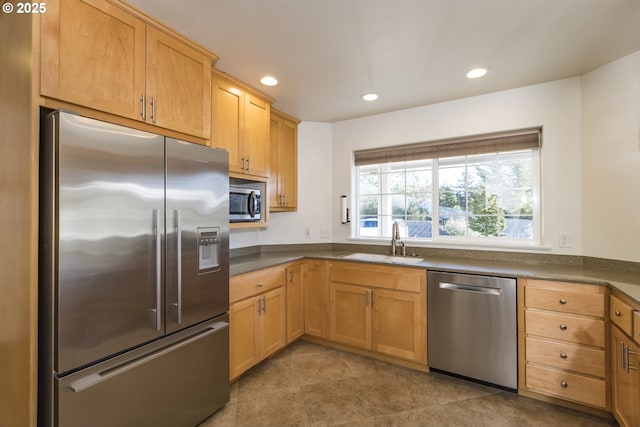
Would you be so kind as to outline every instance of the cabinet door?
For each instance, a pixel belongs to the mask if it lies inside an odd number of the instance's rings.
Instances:
[[[230,378],[233,379],[260,361],[260,352],[257,333],[258,325],[258,313],[261,308],[261,302],[259,297],[253,297],[230,305],[229,318],[230,372]]]
[[[371,337],[371,289],[364,287],[333,283],[329,283],[330,298],[329,335],[328,339],[332,341],[366,349],[371,349],[372,340]]]
[[[47,11],[41,15],[42,24],[41,67],[41,95],[50,97],[128,118],[142,120],[142,106],[140,101],[145,90],[145,38],[146,24],[105,0],[52,0],[47,2]]]
[[[241,149],[241,140],[243,133],[244,107],[244,95],[242,91],[226,80],[214,75],[212,79],[212,146],[226,149],[229,153],[229,171],[242,173],[244,170],[244,154]]]
[[[279,157],[279,167],[278,171],[280,178],[280,191],[283,196],[284,207],[288,210],[295,210],[297,207],[297,124],[284,119],[280,130]]]
[[[284,289],[280,287],[264,294],[258,298],[262,299],[262,311],[260,315],[260,327],[259,331],[261,346],[261,359],[265,358],[286,345],[287,336],[286,333],[286,298]]]
[[[249,94],[245,94],[245,109],[243,142],[246,165],[245,173],[258,176],[268,177],[270,166],[269,162],[270,154],[270,135],[269,131],[270,119],[270,104],[256,97]]]
[[[148,26],[147,33],[147,69],[146,73],[147,87],[147,120],[159,126],[206,139],[210,139],[211,113],[211,59],[168,35]]]
[[[270,124],[270,143],[271,147],[270,156],[270,165],[269,192],[270,202],[269,206],[271,211],[291,211],[297,209],[297,124],[284,118],[272,114]]]
[[[288,344],[304,334],[304,305],[303,282],[303,266],[300,264],[287,268],[287,329],[287,342]]]
[[[280,190],[281,185],[280,178],[279,150],[280,130],[282,123],[282,119],[272,114],[270,120],[270,176],[268,182],[269,210],[272,211],[278,211],[282,210],[282,200]]]
[[[321,262],[306,262],[304,265],[304,281],[303,285],[305,322],[305,334],[322,338],[326,338],[326,274],[326,264]]]
[[[634,346],[630,346],[629,361],[631,368],[628,373],[624,366],[623,351],[623,344],[628,346],[631,342],[616,326],[611,326],[612,374],[612,410],[615,417],[622,427],[628,427],[640,425],[640,375],[638,371],[638,349]]]
[[[373,306],[373,350],[382,353],[414,361],[423,361],[425,331],[423,326],[425,322],[426,301],[418,294],[406,292],[375,289],[374,293]]]

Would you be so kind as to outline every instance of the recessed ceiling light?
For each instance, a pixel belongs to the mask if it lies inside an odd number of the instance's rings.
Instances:
[[[484,67],[478,67],[472,69],[466,74],[467,78],[473,79],[481,77],[487,74],[488,70],[488,68]]]
[[[375,93],[367,93],[362,96],[362,98],[363,100],[368,101],[374,101],[378,99],[378,95]]]
[[[278,80],[275,78],[271,76],[263,76],[260,81],[263,85],[268,86],[275,86],[278,84]]]

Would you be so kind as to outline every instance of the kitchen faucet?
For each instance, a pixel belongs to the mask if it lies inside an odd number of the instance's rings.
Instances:
[[[399,230],[399,226],[397,221],[394,221],[392,227],[391,253],[393,255],[397,255],[397,243],[401,244],[402,248],[402,255],[406,257],[406,248],[404,243],[400,239]]]

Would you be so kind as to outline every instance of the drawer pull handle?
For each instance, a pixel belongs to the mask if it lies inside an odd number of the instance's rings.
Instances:
[[[567,300],[564,298],[563,298],[559,300],[560,304],[564,305],[567,304]]]
[[[615,311],[615,316],[619,317],[621,316],[621,312],[618,310]]]
[[[562,388],[566,388],[568,387],[568,383],[566,381],[562,381],[560,384]]]
[[[561,353],[560,356],[560,358],[565,359],[567,359],[568,355],[565,353]]]
[[[259,286],[259,288],[263,287],[263,282],[259,282],[257,285],[258,288]]]
[[[565,330],[567,330],[567,326],[563,324],[561,324],[560,327],[560,329],[564,331]]]

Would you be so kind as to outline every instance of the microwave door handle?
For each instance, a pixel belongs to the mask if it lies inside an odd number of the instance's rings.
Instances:
[[[255,218],[256,213],[257,201],[256,192],[252,191],[249,196],[249,201],[248,208],[249,214],[251,218]]]

